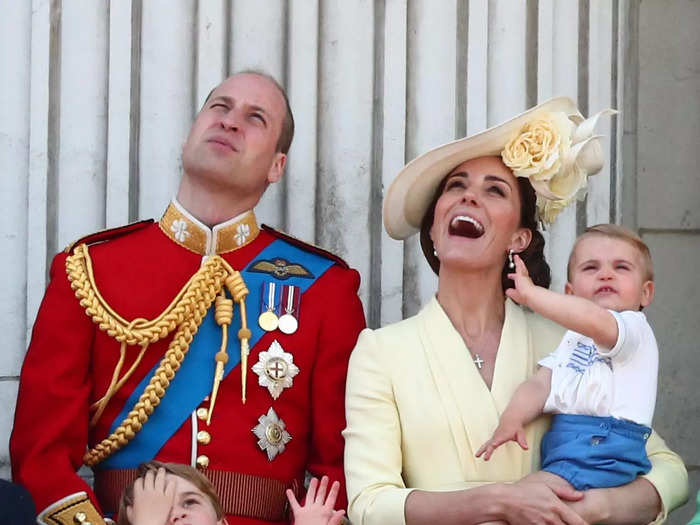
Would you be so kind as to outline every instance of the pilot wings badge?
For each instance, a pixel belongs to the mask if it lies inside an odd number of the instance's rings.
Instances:
[[[314,275],[306,268],[302,264],[290,262],[282,258],[274,258],[271,260],[261,259],[252,264],[248,271],[252,272],[269,274],[280,280],[285,280],[291,277],[295,277],[313,279]]]

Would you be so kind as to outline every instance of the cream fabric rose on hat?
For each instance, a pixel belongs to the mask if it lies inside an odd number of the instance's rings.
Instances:
[[[522,128],[521,132],[508,142],[502,152],[502,158],[504,162],[513,172],[515,176],[530,178],[537,180],[548,180],[560,170],[562,159],[566,158],[571,146],[571,137],[574,125],[563,112],[546,114],[528,123]]]
[[[510,168],[515,176],[528,178],[538,196],[537,200],[538,214],[541,221],[546,224],[552,224],[559,213],[575,199],[585,196],[587,176],[598,172],[602,167],[602,154],[599,135],[592,135],[597,121],[603,114],[615,114],[614,110],[606,109],[585,120],[577,115],[568,115],[563,112],[545,113],[522,126],[518,134],[508,141],[501,153],[504,164]]]

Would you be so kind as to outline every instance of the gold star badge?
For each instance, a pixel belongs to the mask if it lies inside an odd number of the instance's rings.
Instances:
[[[291,435],[286,431],[284,422],[277,415],[271,406],[267,413],[259,417],[259,424],[254,427],[252,431],[258,438],[258,443],[259,448],[267,453],[268,459],[271,462],[276,456],[284,451],[287,443],[292,439]]]

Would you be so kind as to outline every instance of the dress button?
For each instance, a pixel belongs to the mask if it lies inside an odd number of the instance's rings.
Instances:
[[[211,440],[211,436],[209,432],[202,430],[197,433],[197,439],[198,443],[205,445],[209,444]]]
[[[205,468],[209,466],[209,460],[208,456],[204,455],[199,455],[196,460],[197,466],[201,468]]]
[[[196,412],[197,417],[201,420],[206,420],[208,416],[208,409],[203,407],[197,409]]]

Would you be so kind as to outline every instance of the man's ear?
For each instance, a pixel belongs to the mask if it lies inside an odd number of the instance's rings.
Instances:
[[[284,173],[284,169],[286,164],[287,155],[281,152],[277,152],[269,170],[267,178],[267,183],[275,183],[279,181],[282,177]]]
[[[532,239],[532,231],[527,228],[519,228],[512,237],[510,247],[515,253],[520,253],[527,249]]]
[[[641,307],[645,307],[649,305],[652,301],[654,296],[655,290],[654,282],[650,280],[643,282],[642,288],[641,301]]]
[[[572,285],[571,286],[570,282],[566,282],[564,290],[566,295],[574,295],[574,293]]]

